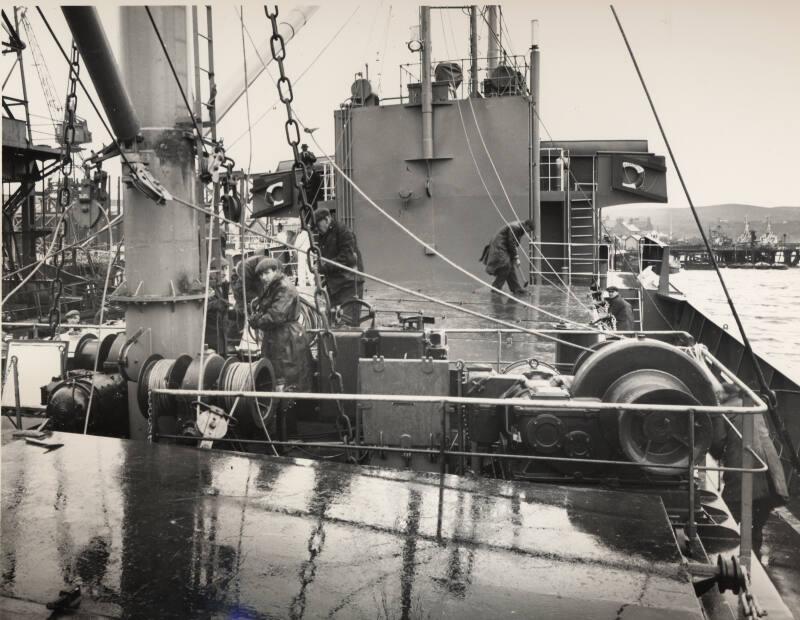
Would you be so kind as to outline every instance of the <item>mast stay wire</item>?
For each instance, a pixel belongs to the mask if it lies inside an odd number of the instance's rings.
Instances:
[[[360,9],[360,4],[353,11],[334,34],[326,43],[310,63],[298,75],[294,82],[295,85],[299,83],[303,76],[315,65],[317,60],[321,57],[332,43],[337,39],[339,35]],[[253,128],[260,123],[280,102],[280,99],[276,99],[273,103],[266,107],[266,109],[255,121],[252,125]],[[273,82],[275,82],[274,78],[264,62],[250,35],[249,31],[245,24],[245,30],[260,60],[264,66]],[[227,148],[231,148],[245,136],[251,128],[242,133],[229,144]]]
[[[752,362],[758,383],[768,405],[769,417],[791,454],[793,468],[800,473],[800,457],[786,428],[782,418],[777,413],[777,395],[768,385],[759,361],[752,347],[711,247],[669,141],[633,51],[614,6],[609,5],[639,79],[658,127],[667,149],[698,229],[724,293],[731,312],[740,334],[746,351]]]
[[[115,263],[115,257],[111,250],[113,246],[113,226],[106,210],[102,207],[98,207],[107,223],[108,229],[109,256],[101,299],[100,310],[97,324],[102,326],[104,318],[106,298],[113,264]],[[94,380],[90,381],[90,389],[85,418],[83,434],[87,435],[92,407],[94,388]],[[93,378],[97,371],[100,355],[94,355]],[[101,340],[101,334],[98,328],[98,341]]]
[[[248,79],[245,36],[245,28],[243,16],[243,7],[240,6],[239,12],[245,91],[245,98],[248,129],[248,142],[249,146],[247,174],[245,183],[249,183],[252,160],[252,152],[253,148]],[[243,299],[244,326],[249,332],[251,328],[248,315],[249,305],[247,296],[245,266],[245,227],[240,225],[240,232],[242,259],[240,263],[242,271],[241,276]],[[261,411],[261,405],[258,399],[254,399],[260,424],[267,440],[272,441]],[[251,383],[256,390],[251,347],[248,341],[247,352],[248,368]],[[252,199],[248,190],[244,197],[245,203],[242,209],[242,220],[246,217],[247,205]],[[274,455],[279,456],[274,444],[270,444]]]
[[[184,103],[197,135],[204,154],[209,155],[206,149],[202,132],[198,126],[197,121],[191,107],[179,77],[175,68],[168,50],[152,14],[149,6],[145,5],[144,8],[159,42],[179,90]]]
[[[522,221],[515,208],[509,196],[492,156],[484,139],[474,108],[471,97],[467,97],[473,119],[479,138],[511,211],[517,221]],[[572,295],[581,307],[588,311],[591,310],[563,279],[539,247],[533,243],[534,249],[541,255],[547,265],[564,288],[568,295]],[[470,153],[477,171],[478,166],[471,147],[461,109],[461,99],[456,102]],[[506,221],[496,204],[487,187],[479,170],[478,172],[482,183],[492,203],[505,222]],[[443,36],[448,56],[450,55],[444,24],[443,12],[439,11],[442,28]],[[530,266],[530,258],[528,254],[523,248],[521,242],[517,239],[517,243]],[[451,16],[448,13],[448,21],[451,37],[455,40]]]

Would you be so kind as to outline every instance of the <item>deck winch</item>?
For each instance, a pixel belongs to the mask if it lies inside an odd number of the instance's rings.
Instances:
[[[629,478],[644,475],[685,477],[689,462],[689,417],[687,411],[675,412],[625,410],[615,414],[557,409],[548,412],[546,407],[477,407],[467,407],[470,438],[488,451],[495,445],[507,444],[516,452],[563,458],[634,462],[643,465],[642,470],[576,461],[532,461],[515,467],[515,475],[541,479],[557,473],[577,478],[601,474]],[[498,374],[484,371],[470,372],[465,387],[465,396],[565,400],[571,398],[615,403],[681,405],[687,407],[719,404],[712,379],[699,363],[680,348],[656,340],[627,339],[609,343],[582,359],[575,377],[559,375],[554,371],[520,374]],[[709,414],[694,414],[694,459],[696,463],[708,451],[713,436]],[[507,369],[513,372],[525,365]]]

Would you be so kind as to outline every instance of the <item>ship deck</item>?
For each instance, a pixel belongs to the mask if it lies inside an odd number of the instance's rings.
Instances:
[[[65,445],[51,452],[5,435],[3,450],[2,578],[0,608],[13,617],[42,617],[43,605],[69,586],[81,585],[83,595],[78,614],[139,618],[232,617],[481,617],[620,618],[702,618],[697,601],[683,570],[661,499],[620,492],[421,474],[313,461],[263,457],[70,434],[55,434],[52,439]]]

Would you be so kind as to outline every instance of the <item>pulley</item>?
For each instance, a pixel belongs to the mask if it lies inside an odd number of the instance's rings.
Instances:
[[[223,213],[226,218],[235,222],[240,222],[242,211],[241,200],[235,193],[223,195],[220,199]]]

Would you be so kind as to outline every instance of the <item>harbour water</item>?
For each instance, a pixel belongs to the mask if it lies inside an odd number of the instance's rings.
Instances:
[[[739,270],[723,269],[722,274],[749,338],[755,350],[777,368],[795,381],[800,381],[800,322],[797,317],[800,306],[800,271],[792,269],[783,271],[775,270]],[[685,270],[671,276],[672,283],[700,310],[733,333],[738,332],[717,276],[712,270]]]

